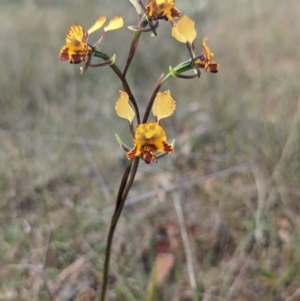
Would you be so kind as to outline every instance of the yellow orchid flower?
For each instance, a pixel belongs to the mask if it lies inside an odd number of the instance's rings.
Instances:
[[[101,28],[106,21],[106,17],[102,17],[98,18],[94,25],[86,32],[82,26],[78,24],[71,25],[67,34],[65,47],[64,45],[59,53],[59,59],[62,61],[68,61],[73,64],[77,64],[85,60],[91,55],[92,51],[92,47],[88,43],[88,39],[90,34],[95,31]]]
[[[205,71],[213,73],[217,73],[219,69],[219,64],[218,64],[212,60],[214,53],[212,52],[211,51],[207,43],[208,38],[204,38],[202,42],[202,54],[194,59],[193,64],[195,68],[203,68]]]
[[[83,61],[86,61],[88,57],[92,55],[93,48],[88,44],[88,39],[90,34],[101,28],[104,24],[106,20],[106,16],[102,16],[97,19],[93,26],[86,31],[84,29],[81,25],[77,24],[71,25],[67,34],[66,40],[66,44],[62,48],[59,53],[59,59],[62,61],[68,61],[72,64],[78,64]],[[117,16],[112,19],[108,25],[104,29],[105,32],[117,29],[123,26],[124,23],[122,17]]]
[[[202,42],[202,54],[196,56],[194,52],[194,47],[193,43],[197,35],[195,28],[195,22],[187,17],[188,16],[183,16],[178,22],[178,23],[173,26],[172,31],[172,36],[177,40],[182,43],[186,44],[189,50],[193,62],[193,66],[197,69],[202,68],[207,72],[218,73],[219,65],[215,62],[212,59],[214,55],[211,51],[207,43],[207,38],[204,38]]]
[[[152,109],[153,114],[156,118],[156,121],[137,125],[137,126],[134,132],[134,147],[127,152],[127,158],[130,160],[136,157],[141,156],[144,161],[148,164],[157,160],[155,153],[173,153],[174,151],[172,145],[167,142],[167,137],[164,129],[159,123],[161,119],[171,116],[176,108],[176,102],[172,97],[169,90],[157,93]],[[129,97],[126,92],[120,91],[120,97],[117,102],[115,107],[117,115],[128,120],[131,126],[134,118],[135,114],[129,103]]]

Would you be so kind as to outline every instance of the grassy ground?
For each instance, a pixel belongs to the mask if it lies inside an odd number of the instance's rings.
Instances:
[[[300,300],[300,234],[300,151],[299,52],[300,2],[293,2],[293,6],[283,1],[201,1],[191,0],[177,3],[180,9],[196,20],[198,35],[196,46],[200,50],[201,39],[207,35],[216,60],[221,66],[218,75],[202,73],[200,80],[171,80],[167,84],[177,102],[176,114],[164,123],[170,140],[176,138],[175,154],[149,166],[142,163],[114,240],[108,300],[147,300],[151,271],[156,267],[161,280],[151,300],[201,300],[205,301],[224,300],[254,301],[259,300]],[[115,132],[130,144],[127,123],[116,116],[114,108],[120,86],[109,68],[90,70],[80,76],[78,67],[58,61],[58,51],[62,47],[69,24],[78,22],[88,28],[99,15],[123,14],[127,24],[135,25],[134,11],[125,0],[115,10],[109,1],[36,1],[36,5],[6,0],[0,3],[0,104],[0,253],[0,300],[91,300],[101,286],[102,272],[107,233],[116,193],[126,160],[114,137]],[[187,58],[186,48],[171,38],[169,24],[162,22],[157,40],[144,35],[128,78],[143,107],[159,75]],[[124,28],[106,37],[104,48],[108,53],[116,53],[120,64],[124,63],[131,33]]]

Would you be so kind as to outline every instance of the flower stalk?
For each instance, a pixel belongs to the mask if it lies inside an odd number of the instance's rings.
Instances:
[[[68,61],[72,64],[84,64],[80,69],[83,74],[90,67],[96,68],[109,66],[116,75],[122,86],[123,91],[119,91],[119,98],[115,105],[116,114],[120,117],[127,120],[132,138],[132,149],[124,144],[120,137],[116,134],[117,141],[129,160],[121,179],[115,202],[115,208],[108,233],[103,272],[103,279],[99,301],[105,301],[108,283],[110,260],[114,234],[125,203],[134,181],[141,160],[148,164],[157,162],[167,155],[174,153],[175,139],[169,144],[166,132],[161,123],[161,119],[169,117],[173,114],[176,108],[176,102],[171,94],[170,90],[160,91],[163,85],[168,80],[175,77],[179,79],[192,79],[200,77],[200,69],[213,73],[218,72],[219,65],[212,60],[213,54],[207,44],[207,37],[202,40],[202,52],[198,55],[195,50],[194,43],[197,33],[194,27],[195,23],[185,15],[177,23],[176,20],[182,15],[173,0],[149,0],[145,6],[141,0],[130,0],[136,10],[138,17],[138,25],[128,26],[129,30],[134,31],[129,48],[127,58],[123,70],[116,63],[117,59],[116,55],[110,56],[99,48],[110,32],[119,29],[124,25],[123,17],[117,16],[113,17],[103,29],[103,33],[94,45],[88,43],[90,35],[102,28],[106,21],[106,17],[102,16],[98,18],[92,27],[86,31],[80,24],[72,24],[66,36],[66,42],[59,52],[59,60]],[[127,75],[130,70],[132,61],[138,49],[141,35],[152,33],[153,38],[158,38],[158,31],[162,21],[167,21],[171,26],[171,35],[178,41],[185,44],[188,50],[187,59],[174,67],[170,66],[167,75],[161,74],[154,86],[146,106],[144,115],[141,122],[139,101],[133,95],[131,86],[127,79]],[[148,120],[151,112],[155,120]],[[194,74],[185,74],[192,69]],[[102,60],[96,62],[97,58]]]

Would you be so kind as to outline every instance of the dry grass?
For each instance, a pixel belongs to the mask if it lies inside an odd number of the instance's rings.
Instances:
[[[264,300],[299,300],[300,194],[300,111],[299,88],[300,2],[295,1],[292,6],[284,1],[219,1],[203,1],[189,0],[185,7],[178,1],[178,6],[197,21],[199,48],[202,37],[207,36],[221,69],[217,75],[203,74],[200,80],[188,81],[173,79],[167,85],[177,101],[176,116],[165,123],[170,139],[176,138],[176,153],[152,165],[142,164],[117,231],[113,249],[109,300],[146,300],[148,281],[157,254],[163,252],[171,254],[175,264],[154,293],[153,300],[228,300],[248,301]],[[89,70],[82,77],[77,67],[59,62],[57,55],[69,25],[76,22],[88,27],[99,14],[123,14],[128,24],[134,24],[135,18],[128,2],[122,0],[115,13],[110,1],[36,1],[36,6],[17,1],[4,0],[0,5],[0,76],[0,155],[0,300],[92,300],[100,286],[106,236],[116,193],[126,158],[113,138],[116,132],[130,142],[126,123],[115,115],[114,106],[120,86],[110,69]],[[145,103],[157,77],[171,65],[175,65],[186,58],[186,49],[170,37],[168,24],[161,24],[160,36],[156,40],[144,35],[129,78],[141,103]],[[116,54],[121,65],[126,57],[129,34],[125,27],[118,33],[112,33],[105,41],[105,51]],[[141,74],[137,73],[143,68],[148,68]]]

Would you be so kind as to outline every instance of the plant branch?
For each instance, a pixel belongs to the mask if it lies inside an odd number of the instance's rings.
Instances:
[[[119,67],[114,63],[108,66],[115,72],[115,73],[121,81],[124,89],[125,91],[129,96],[129,98],[135,110],[137,121],[139,124],[140,122],[140,116],[138,107],[135,99],[132,93],[128,83],[125,77],[122,73]],[[100,51],[96,51],[95,54],[96,57],[99,57],[106,61],[110,61],[110,57],[106,54]]]
[[[126,63],[123,73],[123,77],[125,80],[126,75],[136,51],[139,41],[140,37],[142,32],[140,31],[136,31],[138,32],[135,32],[132,40],[129,52]]]
[[[162,84],[162,79],[163,81],[164,74],[162,74],[159,78],[155,85],[150,98],[148,103],[146,109],[142,123],[146,123],[148,119],[151,109],[153,105],[154,100],[155,100],[156,95],[158,92]]]

